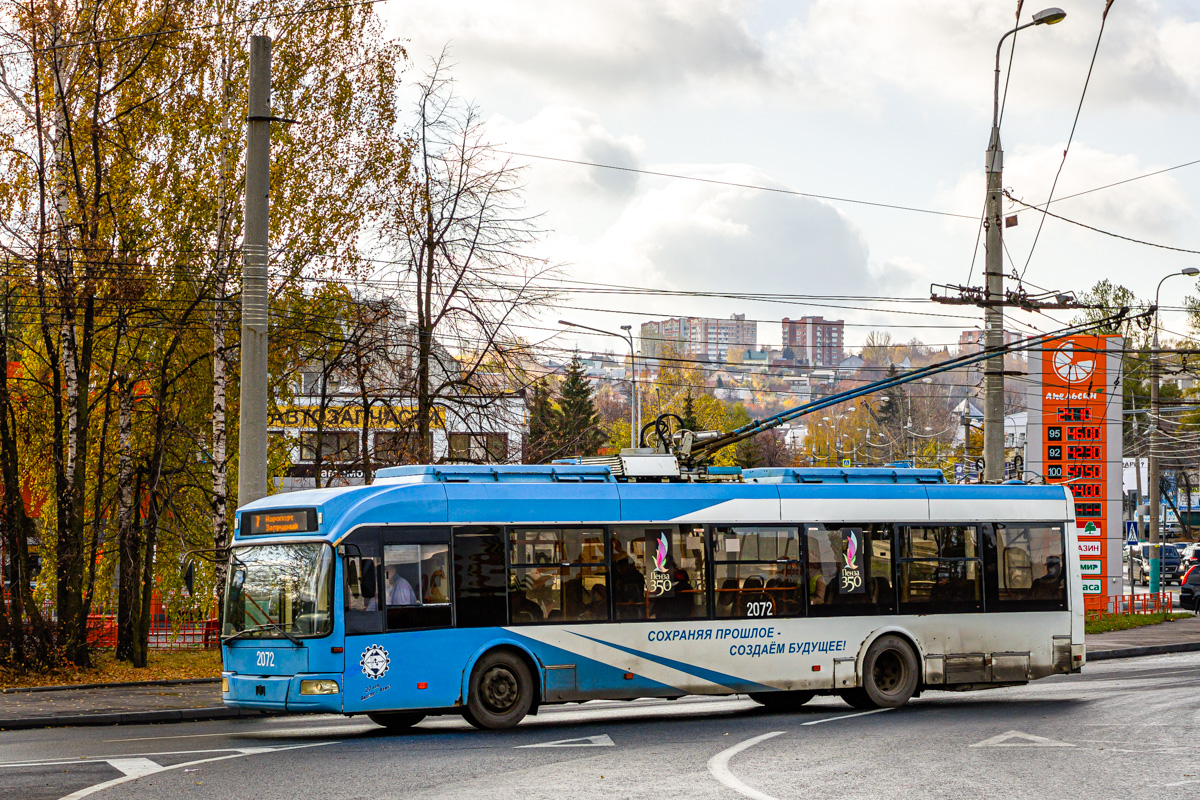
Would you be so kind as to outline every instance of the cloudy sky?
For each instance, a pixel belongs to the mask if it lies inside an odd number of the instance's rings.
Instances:
[[[392,34],[407,40],[415,73],[448,44],[461,92],[482,107],[494,142],[527,166],[527,201],[549,231],[537,254],[559,260],[574,280],[671,290],[878,298],[927,298],[931,283],[980,284],[983,250],[975,247],[985,188],[983,164],[990,122],[995,42],[1013,25],[1016,0],[453,0],[398,0],[380,6]],[[1114,0],[1056,198],[1200,160],[1200,4],[1192,0]],[[1045,200],[1060,164],[1100,29],[1105,0],[1053,0],[1069,13],[1065,22],[1018,33],[1002,127],[1006,187],[1034,205]],[[542,322],[549,328],[561,316],[609,329],[661,316],[745,314],[759,322],[760,341],[779,343],[779,319],[814,314],[847,320],[847,342],[854,347],[875,327],[935,344],[955,343],[960,330],[980,325],[978,308],[869,300],[797,300],[786,303],[672,296],[576,295]],[[1198,255],[1139,245],[1049,218],[1033,251],[1039,216],[1027,210],[1005,234],[1009,271],[1023,272],[1030,287],[1081,291],[1105,277],[1150,297],[1160,276],[1200,262]],[[1200,163],[1052,204],[1053,212],[1106,231],[1175,248],[1200,250]],[[843,199],[828,199],[563,163],[552,157]],[[1164,308],[1199,289],[1181,277],[1164,286]],[[1050,317],[1013,314],[1017,330],[1054,328]],[[568,336],[561,343],[612,348],[613,341]],[[1165,316],[1166,329],[1183,330],[1183,318]],[[1043,5],[1029,1],[1022,22]],[[921,209],[901,211],[851,200]]]

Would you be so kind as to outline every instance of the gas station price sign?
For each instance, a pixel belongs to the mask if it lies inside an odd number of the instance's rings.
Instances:
[[[1120,525],[1108,519],[1111,493],[1109,470],[1105,467],[1109,456],[1108,433],[1113,414],[1108,362],[1109,336],[1078,335],[1048,342],[1041,352],[1040,377],[1037,404],[1031,404],[1031,425],[1035,413],[1041,430],[1040,441],[1033,439],[1028,444],[1044,457],[1040,471],[1047,483],[1063,483],[1068,487],[1074,506],[1079,544],[1085,569],[1096,589],[1088,595],[1106,595],[1109,524]],[[1119,415],[1121,403],[1117,398],[1115,408]],[[1120,458],[1120,442],[1115,455]]]

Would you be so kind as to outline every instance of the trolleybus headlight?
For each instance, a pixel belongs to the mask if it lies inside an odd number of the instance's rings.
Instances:
[[[221,677],[221,689],[222,693],[229,693],[229,681],[227,677]]]
[[[300,695],[324,695],[337,694],[339,691],[339,687],[336,681],[328,679],[316,679],[312,680],[302,680],[300,686]]]

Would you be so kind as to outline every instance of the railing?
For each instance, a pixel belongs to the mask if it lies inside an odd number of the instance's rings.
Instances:
[[[1140,614],[1171,613],[1173,609],[1173,595],[1166,591],[1155,593],[1118,595],[1100,598],[1090,597],[1085,612],[1087,619],[1096,620],[1108,616],[1120,614]]]
[[[157,591],[152,594],[150,627],[148,641],[149,649],[161,650],[209,649],[219,647],[219,633],[217,615],[217,598],[193,599],[170,592],[165,600]],[[96,605],[87,620],[87,637],[91,646],[102,649],[115,648],[117,640],[117,616],[113,607]],[[44,619],[52,621],[57,617],[53,602],[42,603],[41,610]]]

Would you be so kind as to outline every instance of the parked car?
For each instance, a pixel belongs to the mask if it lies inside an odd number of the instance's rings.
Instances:
[[[1192,565],[1186,572],[1181,580],[1179,604],[1182,608],[1200,612],[1200,565]]]
[[[1165,584],[1178,581],[1181,576],[1180,567],[1181,561],[1178,550],[1169,544],[1163,544],[1160,566],[1160,581]],[[1133,582],[1149,585],[1151,544],[1143,543],[1138,549],[1131,554],[1132,564]]]
[[[1185,570],[1192,566],[1200,565],[1200,543],[1193,543],[1186,546],[1181,554],[1181,569]]]

